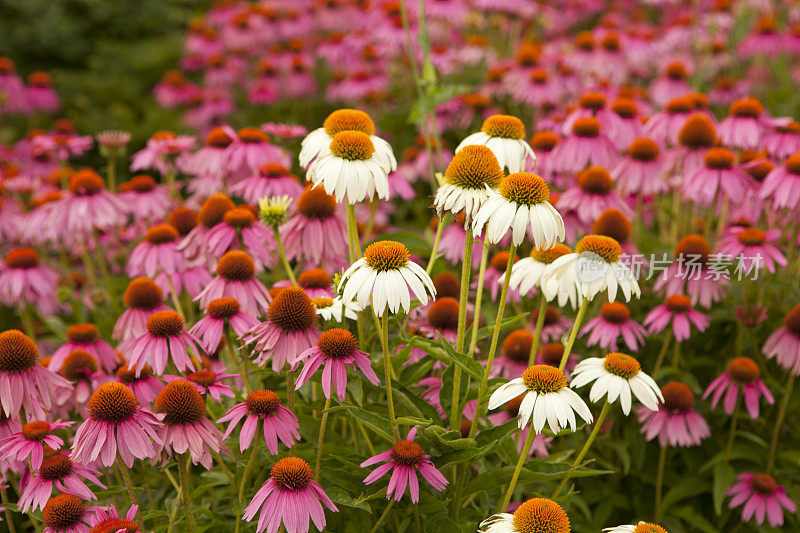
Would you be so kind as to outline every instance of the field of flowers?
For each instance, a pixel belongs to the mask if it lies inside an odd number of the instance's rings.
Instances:
[[[68,2],[42,10],[42,26],[26,31],[17,20],[41,2],[0,9],[0,28],[8,28],[0,74],[0,531],[50,533],[250,532],[415,533],[689,533],[800,531],[796,502],[800,496],[800,396],[793,391],[800,364],[800,2],[784,0],[225,0],[185,17],[198,2],[144,2],[130,20],[142,32],[140,73],[128,54],[114,67],[115,38],[136,49],[117,2],[86,3],[86,14]],[[29,69],[58,48],[60,22],[75,41],[50,58],[54,73]],[[156,57],[180,58],[155,84],[143,73]],[[182,48],[170,47],[168,28],[177,20],[186,25]],[[92,68],[95,76],[65,74],[66,65]],[[105,49],[90,39],[105,28]],[[174,129],[154,131],[150,124],[172,123]]]

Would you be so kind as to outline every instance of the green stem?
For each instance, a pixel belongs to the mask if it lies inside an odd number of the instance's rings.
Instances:
[[[384,520],[392,508],[396,500],[391,499],[385,509],[371,529],[369,533],[376,533]]]
[[[780,405],[773,430],[769,451],[766,469],[766,473],[770,474],[774,466],[779,438],[783,422],[791,396],[792,390],[796,376],[790,371],[784,390],[784,396]]]
[[[678,369],[680,359],[681,349],[681,343],[675,340],[672,347],[673,348],[672,361],[672,368]]]
[[[731,417],[729,435],[723,457],[723,465],[727,465],[729,461],[735,439],[737,424],[741,408],[741,397],[737,395],[736,405]]]
[[[444,226],[446,214],[439,218],[438,221],[437,228],[433,244],[432,250],[427,267],[426,268],[426,273],[430,274],[432,271],[437,258],[440,241]]]
[[[178,458],[178,468],[184,508],[186,519],[187,527],[186,529],[188,533],[194,533],[195,528],[194,517],[191,510],[190,481],[190,469],[189,465],[188,454],[181,454]]]
[[[109,154],[107,164],[107,186],[108,190],[112,193],[116,193],[117,188],[116,169],[116,155],[112,154]]]
[[[320,479],[322,452],[327,421],[331,404],[331,399],[329,396],[326,400],[322,416],[318,438],[316,459],[314,471],[315,478],[318,480]]]
[[[95,231],[94,236],[95,252],[98,258],[98,263],[102,278],[103,278],[112,306],[117,314],[121,313],[120,303],[117,297],[113,284],[104,248],[100,245],[100,240],[96,231]]]
[[[541,334],[547,309],[547,300],[543,293],[540,296],[540,303],[534,335],[529,356],[529,367],[534,365],[540,341]]]
[[[13,518],[13,515],[11,511],[8,507],[10,503],[6,489],[0,489],[0,500],[3,504],[6,521],[9,533],[16,533],[16,529]]]
[[[346,218],[349,241],[349,255],[351,264],[355,262],[362,254],[360,246],[357,225],[354,208],[353,204],[347,203],[346,206]]]
[[[510,275],[506,275],[504,281],[499,301],[498,309],[489,350],[485,369],[478,389],[475,412],[473,418],[469,434],[470,438],[474,436],[477,430],[478,422],[483,413],[484,405],[484,398],[493,361],[498,343],[501,325],[503,319],[510,281]],[[506,268],[506,272],[510,274],[513,264],[517,247],[512,243],[509,249],[509,254]]]
[[[177,292],[175,288],[174,284],[170,275],[164,275],[168,283],[170,291],[170,296],[174,306],[177,313],[185,320],[186,316],[183,309],[182,305],[180,301],[180,296]]]
[[[589,300],[584,298],[583,298],[574,321],[572,329],[566,345],[558,368],[562,371],[565,367],[577,336],[582,321],[589,304]]]
[[[455,347],[456,352],[463,352],[466,324],[467,308],[469,293],[471,262],[471,258],[474,240],[473,235],[471,231],[467,231],[462,264],[460,287],[459,307],[457,323],[457,337]],[[450,428],[455,429],[459,427],[461,422],[461,408],[460,404],[461,384],[461,367],[455,364],[454,371],[451,411],[450,416]]]
[[[287,407],[290,411],[294,412],[295,406],[294,398],[295,388],[295,371],[289,369],[286,376],[287,398]]]
[[[399,431],[397,425],[393,399],[392,383],[391,381],[392,371],[391,362],[388,344],[388,315],[385,311],[380,321],[373,311],[373,316],[376,322],[380,336],[384,361],[384,374],[385,386],[387,397],[388,410],[394,438],[396,442],[400,440]]]
[[[88,251],[85,247],[81,252],[81,259],[83,263],[90,286],[96,288],[97,284],[97,278],[93,267],[91,258],[88,253]]]
[[[232,335],[230,327],[226,325],[225,330],[224,340],[231,359],[239,371],[241,379],[248,394],[253,390],[250,384],[247,369],[247,362],[242,359],[237,352]]]
[[[285,252],[277,226],[273,226],[273,234],[278,247],[279,252],[282,264],[285,270],[288,277],[293,285],[297,285],[297,281],[295,277],[294,273],[287,259]]]
[[[24,331],[32,340],[36,341],[36,332],[31,312],[27,305],[19,301],[18,306],[18,310],[20,318]]]
[[[664,474],[668,447],[665,446],[660,449],[656,482],[655,503],[655,507],[654,516],[656,521],[660,521],[661,511],[661,506]]]
[[[483,248],[477,282],[473,319],[469,349],[468,353],[473,354],[477,345],[478,335],[480,324],[479,320],[482,306],[482,299],[484,288],[484,282],[486,269],[488,261],[489,246],[484,241]]]
[[[670,345],[672,340],[672,336],[667,336],[663,342],[656,361],[653,373],[653,377],[657,375],[661,367],[667,350]]]
[[[601,411],[596,420],[593,428],[582,449],[573,461],[571,466],[574,468],[580,464],[587,453],[590,447],[597,436],[608,413],[611,404],[606,401]],[[552,499],[557,498],[571,477],[572,472],[570,469],[566,474],[552,496]]]
[[[521,452],[506,493],[501,504],[497,510],[497,513],[502,513],[506,511],[510,502],[523,466],[527,458],[529,452],[533,444],[536,434],[532,427],[528,427],[528,434]]]
[[[124,461],[119,457],[116,463],[125,485],[130,499],[131,505],[137,505],[136,520],[140,527],[144,528],[144,523],[142,519],[137,496],[131,477],[130,471]]]
[[[241,502],[244,496],[245,489],[249,476],[251,470],[257,456],[258,446],[256,440],[252,444],[252,449],[248,461],[245,466],[239,486],[238,493],[238,500],[239,504],[237,507],[241,508]],[[239,533],[241,526],[241,518],[242,512],[241,509],[236,513],[235,533]]]

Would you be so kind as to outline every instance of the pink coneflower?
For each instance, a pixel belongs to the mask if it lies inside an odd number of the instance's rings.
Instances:
[[[273,135],[279,137],[288,139],[291,138],[297,138],[305,136],[308,132],[307,128],[305,126],[293,124],[279,123],[268,122],[261,125],[262,130],[269,135]]]
[[[764,110],[762,104],[756,99],[752,97],[746,97],[733,102],[729,109],[729,115],[719,123],[718,130],[720,141],[726,146],[746,150],[753,150],[758,149],[764,130],[764,123],[762,117]]]
[[[765,342],[762,348],[762,353],[769,359],[775,358],[778,365],[796,375],[800,375],[800,304],[792,308],[785,316],[783,326],[779,328],[770,335]]]
[[[297,277],[297,285],[304,289],[307,295],[312,299],[319,298],[333,298],[336,292],[329,274],[324,269],[311,269],[300,273]],[[289,280],[282,280],[274,284],[274,288],[285,288],[294,284]]]
[[[287,448],[291,448],[295,442],[300,440],[298,419],[292,412],[281,404],[281,400],[274,392],[267,390],[255,390],[248,395],[245,402],[237,404],[226,412],[216,423],[230,422],[223,437],[228,438],[242,418],[246,417],[244,424],[239,435],[239,446],[241,452],[250,447],[258,427],[259,420],[263,423],[263,433],[266,445],[272,455],[278,455],[278,441],[282,442]]]
[[[454,265],[460,264],[463,259],[467,230],[464,227],[464,221],[465,217],[463,212],[456,214],[453,218],[453,223],[446,226],[442,231],[439,248],[443,252],[444,258]],[[473,268],[478,268],[482,256],[484,243],[483,245],[482,237],[474,240],[471,262]]]
[[[69,494],[59,494],[49,499],[42,511],[42,522],[44,526],[43,533],[90,533],[90,529],[87,524],[90,508],[85,508],[84,503],[79,497]]]
[[[136,370],[138,376],[145,366],[149,365],[157,375],[163,375],[167,364],[170,358],[178,371],[183,371],[187,368],[195,370],[189,351],[198,356],[203,352],[200,341],[193,335],[185,331],[183,318],[177,313],[171,310],[165,310],[152,313],[146,323],[147,332],[143,334],[131,343],[128,356],[128,365]]]
[[[0,406],[5,415],[16,419],[20,419],[20,409],[24,407],[26,419],[45,419],[52,406],[52,401],[59,393],[61,389],[70,388],[71,384],[65,379],[38,363],[39,351],[33,340],[20,331],[11,329],[0,333]]]
[[[154,376],[150,367],[146,366],[142,368],[138,376],[136,370],[126,365],[122,365],[116,372],[116,381],[121,383],[134,392],[136,398],[140,404],[150,404],[162,389],[164,385],[160,379]]]
[[[556,145],[552,153],[551,165],[555,172],[566,174],[576,174],[591,165],[612,168],[619,156],[616,148],[611,140],[602,132],[599,120],[593,116],[576,119],[572,127],[572,132]]]
[[[731,498],[728,506],[731,510],[743,504],[742,515],[742,521],[747,523],[752,517],[759,526],[764,523],[765,517],[771,527],[775,528],[783,526],[784,520],[784,511],[794,515],[797,509],[796,504],[787,494],[784,488],[776,483],[775,479],[771,475],[763,473],[752,473],[747,472],[737,475],[737,481],[725,494]]]
[[[661,332],[672,322],[672,330],[676,341],[682,342],[690,337],[692,324],[702,333],[707,329],[710,323],[708,315],[694,309],[688,296],[681,294],[673,294],[665,298],[663,303],[653,308],[643,320],[643,325],[647,327],[649,335],[655,335]]]
[[[98,499],[81,478],[89,481],[103,489],[108,488],[97,478],[97,472],[93,469],[73,462],[63,452],[56,452],[46,457],[37,469],[36,475],[32,477],[22,489],[19,501],[20,512],[24,513],[44,507],[50,498],[54,487],[61,493],[76,496],[84,500],[94,500]]]
[[[291,160],[287,151],[270,143],[267,134],[256,128],[243,128],[238,131],[238,140],[232,143],[227,147],[225,156],[226,166],[231,176],[242,178],[257,172],[264,163],[278,163],[287,168],[291,166]]]
[[[780,54],[784,51],[785,35],[780,32],[777,26],[777,22],[772,16],[764,15],[757,20],[755,26],[738,44],[737,51],[743,57],[750,57],[754,55],[762,55],[772,59]]]
[[[166,187],[157,185],[156,181],[151,176],[143,175],[138,175],[125,182],[120,184],[118,198],[128,206],[136,221],[158,222],[164,219],[169,212],[172,203],[169,197],[169,192]]]
[[[529,361],[530,353],[534,338],[532,333],[525,329],[517,329],[510,332],[503,341],[500,348],[500,355],[493,364],[492,371],[507,379],[511,379],[520,376],[529,365]]]
[[[102,369],[93,355],[83,349],[76,349],[69,353],[62,363],[59,373],[73,384],[72,390],[60,395],[58,399],[59,405],[64,405],[71,399],[72,406],[79,407],[87,401],[96,387],[111,379]]]
[[[24,84],[22,80],[16,72],[16,65],[12,60],[6,57],[0,57],[0,90],[4,95],[4,100],[0,109],[5,114],[29,112],[29,105]]]
[[[685,176],[682,187],[683,196],[684,198],[704,207],[713,207],[714,201],[720,201],[723,197],[736,203],[754,191],[756,183],[751,176],[735,164],[735,154],[726,148],[718,147],[709,149],[705,155],[704,165]]]
[[[147,231],[143,241],[134,247],[128,259],[126,272],[129,277],[144,276],[155,280],[164,292],[170,292],[177,289],[176,279],[179,272],[185,269],[184,256],[177,250],[179,235],[177,229],[170,224],[161,224],[150,227]]]
[[[645,434],[646,440],[650,441],[657,437],[661,447],[672,446],[687,447],[698,446],[702,440],[710,436],[710,429],[704,418],[694,408],[695,397],[689,387],[680,382],[672,381],[661,388],[664,400],[660,403],[657,411],[653,411],[644,406],[638,406],[637,415],[641,426],[641,432]]]
[[[644,134],[655,142],[661,147],[678,144],[678,139],[681,128],[685,125],[687,119],[693,111],[693,107],[692,102],[688,95],[672,98],[663,110],[655,113],[648,118],[644,128]]]
[[[617,189],[621,195],[626,196],[630,194],[655,195],[662,193],[668,189],[667,183],[661,178],[664,162],[659,146],[652,139],[645,137],[638,137],[628,147],[626,154],[612,170],[611,175]]]
[[[666,105],[671,99],[685,95],[693,90],[687,81],[689,74],[689,68],[683,61],[677,60],[673,60],[666,65],[661,76],[654,81],[650,88],[650,97],[655,104],[662,107]]]
[[[256,269],[254,261],[249,254],[240,250],[235,250],[225,253],[217,262],[216,275],[194,299],[200,302],[201,306],[207,308],[213,300],[225,297],[232,297],[238,302],[242,311],[252,316],[256,316],[269,307],[270,295],[267,289],[255,276]]]
[[[379,385],[380,381],[373,369],[367,353],[358,349],[358,342],[351,332],[343,329],[333,328],[322,333],[317,341],[317,345],[308,349],[299,355],[297,362],[303,362],[303,368],[298,377],[295,389],[297,390],[308,381],[320,367],[324,365],[321,380],[322,389],[326,398],[331,398],[331,388],[334,389],[340,402],[344,402],[347,382],[347,368],[353,371],[357,369],[361,371],[366,379],[375,385]]]
[[[231,186],[229,192],[242,197],[248,204],[257,205],[260,199],[269,196],[288,196],[293,199],[297,199],[304,191],[304,187],[296,176],[292,175],[288,169],[279,163],[265,163],[254,173]]]
[[[60,370],[65,359],[73,350],[83,350],[89,353],[109,371],[113,370],[118,365],[118,355],[112,346],[99,338],[100,334],[95,324],[85,323],[71,326],[66,331],[67,342],[60,346],[52,355],[48,368],[54,371]]]
[[[600,348],[614,352],[618,351],[617,341],[621,336],[630,351],[635,352],[643,342],[647,332],[640,324],[630,318],[630,310],[623,302],[606,302],[601,308],[599,316],[587,322],[580,332],[581,336],[590,334],[586,342],[587,346],[599,345]]]
[[[204,146],[192,154],[181,160],[182,171],[200,177],[209,176],[217,178],[224,178],[229,174],[226,159],[226,150],[237,138],[236,132],[228,126],[217,126],[210,130],[205,137]]]
[[[153,411],[157,413],[162,423],[158,430],[159,438],[161,442],[160,452],[162,459],[167,460],[175,454],[189,453],[194,464],[200,463],[207,469],[212,469],[212,450],[217,453],[225,451],[222,434],[206,416],[206,403],[197,388],[187,380],[180,379],[166,384],[153,403]]]
[[[225,297],[213,300],[208,304],[206,315],[202,318],[188,331],[200,340],[201,346],[209,353],[215,352],[220,343],[227,325],[237,336],[241,336],[259,323],[257,319],[241,310],[238,302],[235,298]]]
[[[545,316],[541,333],[541,341],[546,342],[561,339],[567,332],[573,323],[569,318],[562,316],[557,306],[547,305],[545,312]],[[533,328],[537,322],[539,314],[539,308],[532,310],[530,317],[530,327]]]
[[[108,151],[114,154],[120,155],[131,140],[132,136],[130,132],[123,130],[104,130],[94,134],[99,146],[101,154],[105,155]]]
[[[58,306],[55,296],[58,283],[58,274],[52,269],[42,264],[37,252],[31,248],[14,248],[5,255],[4,261],[0,266],[0,301],[9,307],[22,306],[33,306],[39,312],[47,316],[54,314],[57,310]]]
[[[34,470],[38,470],[43,460],[46,446],[52,449],[59,449],[65,442],[53,432],[70,427],[74,422],[62,422],[60,418],[51,423],[43,421],[33,421],[26,424],[17,432],[0,439],[0,460],[8,460],[29,463]]]
[[[52,77],[47,72],[35,71],[29,74],[27,80],[27,99],[33,109],[47,113],[52,113],[59,110],[61,105],[59,97],[52,84]]]
[[[48,156],[63,161],[80,157],[90,150],[93,144],[94,140],[92,136],[81,136],[59,132],[55,132],[51,134],[42,134],[34,136],[31,143],[31,153],[36,157],[44,157]]]
[[[555,179],[555,173],[552,163],[552,152],[561,139],[557,133],[551,130],[542,130],[534,133],[529,142],[536,155],[536,161],[535,172],[549,183]]]
[[[516,101],[533,106],[545,106],[549,105],[554,106],[559,103],[562,97],[562,87],[557,81],[552,79],[547,70],[541,67],[535,67],[531,71],[527,79],[520,80],[520,83],[516,83],[510,88],[510,92]]]
[[[504,404],[503,409],[493,414],[487,416],[492,425],[499,426],[504,424],[512,420],[517,420],[519,413],[519,409],[525,395],[521,394]],[[528,453],[527,460],[534,456],[541,458],[550,456],[549,449],[555,437],[541,433],[537,433],[534,438],[533,443]],[[515,436],[517,452],[522,453],[528,434],[532,429],[530,424],[517,432]],[[474,414],[474,407],[475,403],[474,401],[467,405],[472,407],[473,413],[469,416],[465,411],[465,417],[471,419]],[[558,366],[557,362],[552,366]]]
[[[562,126],[562,134],[567,135],[572,131],[575,121],[580,118],[595,117],[599,122],[602,130],[612,141],[616,141],[617,130],[622,129],[621,119],[619,115],[612,111],[607,104],[607,98],[604,93],[597,91],[591,91],[585,93],[580,96],[578,107],[569,114],[565,119]]]
[[[770,128],[764,135],[762,142],[762,146],[771,157],[777,160],[783,160],[800,151],[800,123],[787,118],[777,118],[770,121]]]
[[[623,97],[618,97],[611,105],[611,110],[618,118],[616,126],[611,132],[609,136],[620,150],[624,150],[629,147],[634,140],[641,137],[644,133],[641,118],[638,112],[638,106],[636,102],[633,98]]]
[[[656,291],[664,290],[668,296],[675,294],[687,294],[690,298],[692,305],[698,305],[708,308],[714,303],[722,299],[726,288],[729,284],[729,280],[724,276],[715,273],[712,269],[712,250],[705,238],[700,235],[694,234],[685,237],[679,241],[674,250],[675,260],[656,281],[654,287]]]
[[[295,457],[286,457],[278,461],[270,471],[270,477],[257,492],[243,514],[243,519],[249,522],[260,512],[257,528],[257,532],[277,533],[282,523],[288,533],[308,533],[311,520],[318,530],[323,531],[326,525],[323,505],[331,511],[338,512],[338,508],[333,503],[318,483],[313,480],[313,473],[307,462]]]
[[[170,375],[163,376],[163,380],[167,383],[182,379],[191,383],[198,391],[202,396],[209,395],[215,402],[220,403],[222,396],[233,398],[234,394],[229,384],[222,381],[234,378],[238,378],[239,374],[226,372],[227,368],[221,365],[211,368],[211,363],[208,359],[204,358],[202,362],[202,367],[197,371],[189,373],[184,376]]]
[[[69,190],[61,199],[54,202],[42,229],[52,242],[64,241],[85,246],[84,239],[91,237],[94,231],[106,232],[125,223],[128,207],[106,189],[103,181],[97,173],[90,169],[76,171],[69,179]]]
[[[408,486],[412,503],[417,503],[419,499],[419,483],[417,474],[421,475],[435,490],[442,492],[449,482],[433,464],[429,455],[423,453],[422,447],[413,440],[416,434],[416,425],[409,432],[405,440],[401,440],[395,443],[392,449],[374,456],[359,464],[363,469],[381,462],[384,463],[369,474],[364,480],[364,484],[370,485],[391,471],[392,473],[387,490],[387,499],[393,499],[399,503]]]
[[[199,223],[188,232],[178,246],[178,250],[183,253],[188,263],[192,265],[199,264],[205,264],[214,265],[208,256],[206,235],[211,228],[223,221],[225,213],[235,208],[233,201],[226,194],[218,193],[212,195],[204,201],[197,215]]]
[[[786,267],[788,262],[786,258],[777,247],[777,242],[781,234],[781,229],[773,229],[765,231],[756,228],[738,226],[730,229],[730,232],[719,241],[719,253],[734,259],[743,272],[747,273],[764,268],[771,274],[775,273],[777,267]]]
[[[800,152],[799,152],[787,158],[783,166],[776,167],[768,173],[762,184],[759,194],[760,199],[769,199],[776,209],[783,209],[796,210],[800,204]]]
[[[348,246],[346,225],[340,214],[337,213],[337,205],[334,197],[326,193],[323,187],[309,187],[299,197],[297,203],[297,213],[280,228],[281,239],[285,246],[287,259],[301,261],[307,266],[329,269],[341,268],[346,264],[343,259],[347,253]]]
[[[185,156],[195,144],[195,138],[191,136],[179,136],[169,131],[158,131],[152,135],[143,149],[133,154],[129,168],[131,172],[142,170],[153,169],[157,170],[160,174],[165,175],[175,172],[175,160],[181,156]]]
[[[124,518],[119,515],[115,505],[108,505],[94,507],[94,513],[88,521],[88,525],[92,527],[91,533],[116,533],[137,532],[141,526],[134,521],[138,511],[138,505],[132,505],[129,509]]]
[[[300,354],[315,344],[321,335],[317,327],[317,318],[314,304],[302,288],[293,286],[282,289],[275,297],[266,312],[266,321],[257,325],[244,335],[243,339],[246,344],[256,342],[253,350],[254,362],[262,367],[271,357],[273,371],[277,373],[282,371],[285,364],[294,367]]]
[[[484,287],[489,289],[490,297],[492,301],[496,301],[501,291],[503,283],[502,280],[506,272],[509,256],[508,251],[503,251],[494,254],[491,258],[489,264],[486,269],[484,279]],[[510,301],[517,302],[521,302],[521,296],[518,290],[513,289],[509,289],[507,297]],[[470,287],[474,288],[477,287],[477,278]],[[514,262],[518,261],[519,257],[515,255]]]
[[[745,406],[751,418],[756,420],[759,416],[759,401],[762,395],[768,404],[774,404],[774,397],[760,378],[760,370],[755,361],[746,357],[737,357],[729,363],[726,371],[710,383],[703,395],[703,400],[711,396],[711,407],[715,408],[724,395],[723,408],[728,415],[732,414],[738,403],[740,388],[743,395]]]
[[[603,213],[606,209],[613,208],[617,209],[623,213],[629,218],[633,217],[633,212],[627,204],[614,190],[614,182],[607,170],[600,166],[591,166],[579,174],[577,186],[567,189],[560,197],[556,205],[559,211],[575,213],[582,224],[589,225]]]
[[[232,209],[224,214],[222,221],[210,228],[206,234],[206,248],[210,259],[217,260],[228,251],[240,248],[259,262],[259,267],[271,268],[275,262],[274,254],[276,247],[272,231],[257,220],[255,212],[252,208],[245,206]]]
[[[88,403],[88,415],[82,425],[77,429],[72,447],[71,459],[81,464],[89,464],[98,460],[106,467],[113,465],[118,455],[130,469],[136,459],[153,458],[157,454],[153,443],[160,444],[161,442],[157,434],[159,423],[158,418],[146,408],[140,406],[133,392],[124,385],[117,382],[110,382],[100,386],[93,394]]]
[[[150,315],[156,312],[170,309],[163,303],[163,291],[154,281],[145,277],[137,277],[130,282],[123,296],[123,301],[126,307],[115,324],[111,337],[120,342],[120,351],[127,351],[127,345],[147,331],[146,324]]]
[[[664,171],[669,171],[672,176],[673,184],[679,185],[683,176],[687,176],[704,165],[705,155],[708,150],[717,144],[717,133],[713,121],[703,112],[693,112],[685,121],[678,134],[678,146],[670,150],[667,154]]]

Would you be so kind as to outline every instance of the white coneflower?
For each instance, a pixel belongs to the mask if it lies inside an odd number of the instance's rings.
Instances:
[[[317,315],[321,317],[325,320],[333,320],[337,322],[342,322],[344,318],[356,320],[358,312],[364,309],[354,301],[344,303],[339,295],[333,298],[320,297],[311,299],[315,307]]]
[[[445,171],[445,183],[435,192],[434,205],[440,218],[445,211],[455,215],[463,212],[464,216],[465,227],[472,222],[480,207],[487,199],[489,194],[488,190],[499,186],[504,176],[500,166],[495,156],[490,149],[484,146],[467,146],[455,155]]]
[[[303,139],[299,156],[300,166],[307,170],[314,160],[330,153],[330,146],[334,136],[338,133],[346,131],[358,131],[368,135],[375,149],[374,157],[387,174],[397,169],[397,163],[391,147],[387,141],[375,135],[375,124],[366,112],[353,109],[341,109],[331,113],[323,123],[323,127],[313,130]]]
[[[334,195],[338,203],[346,196],[348,203],[354,204],[367,199],[371,200],[376,195],[382,199],[389,199],[388,172],[377,159],[375,146],[369,135],[359,131],[342,131],[334,135],[329,144],[329,151],[315,158],[307,171],[307,178],[316,186],[321,184],[328,194]]]
[[[480,533],[571,533],[571,528],[569,518],[561,506],[554,501],[544,498],[532,498],[521,504],[513,513],[499,513],[483,521],[480,525],[478,531]]]
[[[587,423],[591,423],[593,417],[587,406],[579,396],[567,386],[566,378],[562,370],[548,365],[535,365],[527,368],[523,373],[522,377],[513,379],[496,390],[490,398],[488,408],[494,409],[524,394],[518,413],[518,427],[523,428],[532,420],[533,431],[540,434],[546,423],[555,434],[568,426],[573,432],[577,430],[576,413]]]
[[[623,252],[618,242],[610,237],[598,235],[587,235],[580,240],[575,247],[574,252],[560,257],[547,266],[542,275],[541,286],[547,299],[551,300],[558,295],[560,305],[575,293],[590,301],[600,292],[607,291],[608,301],[615,301],[619,288],[628,302],[633,295],[640,297],[640,288],[635,276],[628,266],[619,261]]]
[[[456,152],[469,145],[483,145],[492,150],[502,168],[507,168],[509,173],[515,173],[534,169],[536,161],[536,155],[526,140],[526,134],[524,125],[521,120],[516,117],[507,115],[493,115],[484,120],[480,131],[466,137],[457,147]]]
[[[363,309],[371,305],[376,316],[381,317],[388,310],[394,314],[402,307],[407,313],[410,309],[412,295],[423,305],[427,304],[429,296],[435,297],[436,291],[432,280],[422,267],[410,260],[409,250],[402,244],[394,241],[379,241],[368,246],[364,252],[364,257],[356,261],[345,271],[339,284],[344,302],[356,301]]]
[[[557,243],[547,249],[541,250],[534,248],[530,253],[529,257],[521,259],[515,263],[512,268],[509,282],[510,289],[516,291],[522,295],[527,295],[534,288],[539,286],[545,268],[557,258],[573,252],[568,246],[562,243]],[[503,273],[498,280],[498,283],[503,284],[506,274]]]
[[[486,229],[486,236],[490,243],[498,243],[511,229],[513,245],[517,246],[524,240],[528,228],[530,228],[535,248],[540,249],[549,249],[555,242],[565,240],[565,229],[562,217],[549,201],[550,193],[548,185],[542,178],[532,173],[518,172],[507,176],[500,184],[498,191],[488,190],[489,197],[482,205],[473,222],[473,234],[476,238]]]
[[[603,529],[604,532],[615,533],[667,533],[666,529],[656,524],[641,521],[635,525],[622,525],[615,527],[607,528]]]
[[[660,388],[652,378],[641,370],[639,362],[633,357],[619,353],[611,353],[603,358],[587,358],[578,363],[573,371],[570,386],[575,389],[594,382],[589,397],[592,402],[597,402],[604,397],[609,404],[614,403],[618,398],[623,412],[626,416],[630,413],[632,401],[632,395],[651,411],[657,411],[659,402],[664,401]]]

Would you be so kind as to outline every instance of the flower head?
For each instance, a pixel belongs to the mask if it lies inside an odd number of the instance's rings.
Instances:
[[[481,206],[488,198],[488,190],[497,188],[500,184],[504,175],[494,153],[486,146],[473,145],[465,147],[457,152],[445,170],[445,182],[436,192],[434,203],[440,218],[445,211],[455,214],[463,213],[465,226],[473,220]]]
[[[578,363],[572,374],[571,387],[578,388],[594,382],[590,394],[590,400],[595,403],[605,396],[608,403],[613,403],[619,398],[624,415],[630,414],[632,395],[649,409],[654,410],[658,409],[658,401],[664,401],[661,391],[653,379],[642,371],[639,362],[629,355],[618,353],[611,353],[603,358],[587,358]]]
[[[513,513],[503,513],[497,514],[483,521],[480,525],[479,533],[571,533],[570,521],[566,513],[558,503],[545,498],[532,498],[521,504]]]
[[[291,448],[295,442],[300,440],[298,419],[290,410],[283,406],[279,397],[272,390],[256,390],[248,394],[245,402],[236,405],[229,410],[216,423],[230,422],[223,437],[228,438],[240,420],[245,418],[239,437],[240,452],[250,447],[257,429],[259,421],[263,423],[263,434],[267,447],[271,454],[278,455],[278,441],[282,442],[286,447]]]

